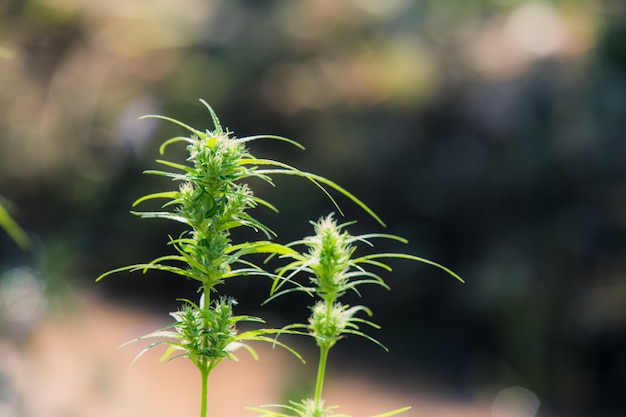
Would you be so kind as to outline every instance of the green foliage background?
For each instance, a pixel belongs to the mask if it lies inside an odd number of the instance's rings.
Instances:
[[[4,234],[0,239],[0,271],[30,263],[47,275],[92,290],[93,278],[108,269],[161,255],[169,225],[139,220],[126,213],[137,196],[163,188],[139,172],[152,166],[160,139],[180,132],[174,127],[136,118],[147,113],[167,114],[194,126],[211,126],[198,98],[205,98],[238,136],[266,133],[292,137],[308,147],[305,153],[276,146],[277,158],[333,179],[369,204],[389,225],[388,231],[408,238],[413,246],[405,250],[448,265],[466,279],[464,287],[440,277],[438,271],[398,263],[391,291],[371,306],[388,335],[402,335],[401,339],[383,342],[395,353],[379,365],[388,370],[412,368],[438,386],[468,395],[483,386],[520,384],[534,390],[553,410],[580,415],[620,410],[620,387],[625,375],[626,275],[626,8],[623,2],[487,0],[461,1],[360,0],[344,1],[143,0],[95,2],[84,0],[7,0],[0,5],[0,192],[20,209],[11,214],[34,240],[33,252],[23,253]],[[333,209],[323,196],[295,180],[283,179],[276,191],[259,183],[257,193],[275,203],[282,213],[260,215],[286,242],[307,234],[308,222]],[[179,281],[157,276],[155,293],[132,291],[132,280],[102,285],[109,294],[148,304],[181,285]],[[260,302],[263,290],[251,284],[234,290],[242,305]],[[378,226],[347,203],[345,213],[367,232]],[[347,340],[344,353],[352,359],[360,359]],[[295,307],[279,304],[279,314]]]

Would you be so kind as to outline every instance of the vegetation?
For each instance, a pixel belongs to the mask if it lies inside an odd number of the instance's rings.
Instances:
[[[143,218],[159,218],[181,223],[188,228],[181,234],[168,240],[175,253],[144,263],[118,268],[101,275],[98,280],[111,274],[126,271],[162,270],[198,282],[199,301],[184,299],[179,310],[171,313],[174,322],[169,326],[134,340],[155,339],[137,357],[153,347],[164,345],[168,348],[161,359],[188,358],[198,369],[201,376],[201,397],[200,416],[205,417],[208,412],[207,398],[209,375],[225,358],[236,360],[235,351],[243,347],[256,358],[257,354],[249,342],[263,341],[284,347],[302,359],[296,351],[278,340],[280,334],[310,334],[321,350],[314,398],[285,407],[300,416],[315,417],[330,416],[332,411],[323,404],[322,392],[329,349],[346,334],[354,334],[373,340],[359,329],[360,325],[378,326],[368,320],[356,316],[362,312],[372,315],[368,307],[343,305],[338,299],[348,291],[358,291],[358,287],[365,284],[375,284],[388,288],[381,277],[365,269],[369,265],[390,270],[384,259],[401,258],[423,262],[439,267],[460,280],[456,274],[441,265],[415,256],[393,253],[372,254],[354,257],[357,242],[368,244],[370,239],[387,238],[406,242],[401,237],[383,234],[351,236],[330,215],[315,223],[315,236],[284,245],[270,241],[275,235],[272,229],[255,219],[249,212],[259,205],[277,211],[271,203],[253,194],[247,182],[254,177],[272,184],[273,175],[295,175],[310,181],[319,188],[334,202],[331,191],[336,191],[346,196],[382,224],[381,220],[360,200],[339,185],[323,177],[274,160],[254,157],[246,146],[251,142],[263,139],[278,140],[297,146],[296,142],[283,137],[268,135],[237,138],[224,129],[212,108],[203,101],[212,116],[215,130],[203,132],[170,117],[154,116],[184,127],[191,135],[169,138],[159,147],[162,155],[170,145],[181,143],[187,146],[189,165],[165,160],[157,161],[171,170],[150,170],[146,173],[170,178],[179,184],[176,190],[148,194],[135,201],[134,206],[149,200],[164,199],[163,211],[134,212]],[[234,299],[218,292],[218,286],[231,279],[252,276],[264,276],[273,279],[272,299],[295,291],[304,291],[320,299],[313,307],[309,324],[292,324],[280,329],[263,328],[239,332],[236,325],[241,322],[264,322],[262,318],[236,315],[233,310],[237,303]],[[255,253],[291,260],[274,273],[247,258]],[[258,232],[264,239],[237,243],[232,240],[232,231],[239,228],[250,228]],[[285,286],[295,282],[292,278],[302,273],[311,274],[310,285]],[[300,253],[293,248],[302,245],[309,251]],[[404,408],[383,415],[387,416],[409,409]],[[270,411],[266,416],[283,416]]]
[[[6,208],[0,202],[0,228],[4,229],[15,242],[23,249],[25,249],[29,247],[31,243],[30,239],[26,233],[15,221],[10,215]]]

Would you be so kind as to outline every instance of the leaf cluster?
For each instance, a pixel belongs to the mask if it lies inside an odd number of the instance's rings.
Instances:
[[[168,347],[165,353],[161,356],[161,360],[170,360],[180,357],[186,357],[199,368],[206,366],[208,370],[214,369],[223,359],[238,360],[234,352],[242,347],[258,360],[257,352],[245,342],[260,341],[269,342],[284,347],[302,360],[301,356],[294,350],[269,335],[273,333],[285,333],[281,330],[258,329],[241,332],[237,331],[236,325],[241,322],[264,322],[261,318],[245,315],[233,316],[233,306],[237,304],[234,299],[227,297],[222,297],[211,302],[210,308],[202,308],[203,299],[197,304],[189,300],[182,300],[185,302],[178,311],[169,314],[176,320],[166,327],[128,342],[123,345],[146,339],[158,339],[142,350],[135,358],[133,362],[153,347],[164,345]]]

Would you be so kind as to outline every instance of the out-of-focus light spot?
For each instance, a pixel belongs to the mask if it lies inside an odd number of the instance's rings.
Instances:
[[[44,16],[47,21],[52,16],[61,21],[75,19],[78,14],[89,23],[85,35],[93,47],[111,51],[122,56],[135,56],[147,51],[162,48],[185,46],[194,41],[205,32],[204,23],[215,15],[215,3],[201,0],[186,0],[184,8],[175,2],[164,0],[136,0],[131,2],[123,0],[112,0],[104,2],[85,0],[41,0],[29,6],[34,14]]]
[[[297,112],[303,109],[315,109],[327,107],[334,97],[334,92],[329,90],[320,68],[313,61],[306,64],[293,63],[274,66],[264,77],[261,87],[262,92],[267,102],[278,111],[289,114]]]
[[[125,107],[120,114],[115,125],[114,136],[116,140],[121,146],[131,149],[136,152],[141,150],[156,128],[159,122],[156,118],[140,119],[141,116],[159,113],[156,101],[148,96],[139,96],[130,101]]]
[[[490,78],[499,79],[503,79],[514,78],[526,69],[528,62],[526,54],[520,54],[518,50],[512,46],[510,40],[503,31],[501,25],[497,23],[485,24],[466,36],[467,47],[465,49],[470,65],[481,74]]]
[[[356,6],[369,13],[380,17],[384,17],[396,15],[405,10],[411,3],[407,0],[353,0],[353,2]]]
[[[481,74],[493,79],[511,79],[517,77],[539,60],[547,58],[581,54],[587,52],[594,45],[594,33],[588,20],[581,16],[578,9],[557,8],[547,3],[539,1],[530,1],[522,4],[503,17],[478,24],[463,31],[463,41],[466,45],[465,50],[469,64]]]
[[[0,287],[0,313],[4,321],[11,327],[17,327],[20,331],[19,327],[27,327],[37,319],[45,309],[47,305],[47,301],[44,296],[43,283],[37,278],[32,270],[23,267],[19,267],[8,271],[1,276]]]
[[[381,47],[362,56],[353,63],[355,70],[365,71],[362,75],[365,89],[368,93],[372,102],[386,102],[392,105],[418,102],[429,96],[438,84],[436,64],[430,51],[414,38],[408,37],[404,39],[398,39],[385,47]]]
[[[122,56],[134,56],[148,50],[155,50],[161,48],[170,48],[183,46],[189,41],[184,31],[178,30],[178,28],[170,28],[160,25],[157,21],[137,18],[132,20],[124,19],[116,19],[108,18],[98,22],[99,26],[98,29],[93,31],[95,43],[104,50],[110,50]]]
[[[608,285],[595,287],[581,295],[576,312],[577,320],[580,324],[581,328],[590,333],[603,332],[613,332],[617,333],[622,332],[626,329],[626,283],[619,283],[623,269],[623,264],[617,263],[613,265],[608,261],[606,265],[596,273],[604,279],[610,278],[616,283]]]
[[[315,109],[324,108],[338,102],[350,106],[360,106],[383,102],[401,106],[408,103],[413,104],[422,101],[429,96],[439,83],[433,55],[414,38],[398,40],[390,45],[384,44],[379,47],[358,52],[341,58],[312,60],[304,63],[294,63],[278,65],[269,70],[262,83],[262,92],[267,101],[279,111],[292,114],[302,109]]]
[[[492,408],[492,417],[535,417],[540,407],[540,401],[537,395],[528,389],[518,386],[514,386],[502,390],[497,394],[493,401]]]
[[[536,1],[531,1],[521,5],[512,12],[508,17],[505,27],[506,32],[515,46],[521,50],[537,56],[548,56],[556,53],[564,43],[566,36],[566,31],[561,17],[555,9],[547,3]]]
[[[0,46],[0,59],[2,59],[11,60],[15,58],[15,52],[12,50],[5,47]]]

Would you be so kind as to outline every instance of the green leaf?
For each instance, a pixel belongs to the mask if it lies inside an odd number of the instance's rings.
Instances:
[[[351,241],[361,241],[371,246],[374,246],[367,240],[374,238],[381,238],[393,240],[406,244],[408,243],[408,240],[402,237],[395,235],[391,234],[377,233],[372,233],[370,234],[365,234],[357,236],[352,237]]]
[[[280,212],[279,211],[275,206],[263,199],[259,198],[255,196],[251,196],[250,199],[259,205],[260,205],[268,208],[276,213]]]
[[[282,141],[289,143],[297,147],[302,150],[305,150],[305,147],[298,142],[288,138],[280,136],[274,135],[256,135],[237,139],[242,142],[247,142],[256,140],[261,139],[270,139]]]
[[[260,241],[256,242],[246,242],[241,244],[233,245],[226,250],[226,254],[235,252],[233,256],[237,257],[253,253],[273,254],[284,255],[297,255],[296,251],[283,245],[267,241]]]
[[[157,159],[156,162],[170,167],[182,170],[190,174],[194,175],[197,173],[196,172],[195,168],[182,164],[172,162],[170,161]]]
[[[268,175],[275,174],[294,175],[307,179],[318,187],[329,199],[340,213],[340,214],[344,215],[340,207],[330,193],[315,179],[310,176],[312,175],[287,164],[268,159],[249,158],[251,159],[242,159],[238,162],[242,165],[251,164],[267,166],[276,166],[284,169],[251,169],[249,174],[247,176],[264,177],[267,173]]]
[[[144,274],[148,270],[160,270],[170,272],[179,275],[194,279],[200,281],[202,280],[195,276],[191,271],[176,267],[167,265],[159,264],[154,264],[149,263],[145,264],[136,264],[118,268],[108,271],[102,274],[97,278],[96,277],[96,282],[110,275],[117,273],[126,271],[131,272],[135,272],[141,270]]]
[[[180,197],[180,192],[178,191],[169,191],[165,192],[160,192],[147,195],[141,197],[134,202],[133,201],[132,207],[136,206],[142,202],[152,199],[162,198],[166,198],[175,199]]]
[[[296,284],[299,286],[289,288],[281,291],[274,291],[271,296],[261,303],[262,306],[277,298],[281,297],[286,294],[294,292],[306,292],[309,296],[313,297],[315,292],[315,288],[311,287],[306,287],[300,284]]]
[[[172,118],[164,116],[158,115],[147,115],[140,117],[140,119],[153,118],[155,118],[165,120],[184,128],[199,137],[204,137],[204,136],[203,132],[199,131],[188,125],[182,122]]]
[[[174,173],[157,170],[144,170],[143,173],[144,174],[156,175],[161,176],[172,178],[172,180],[184,181],[188,179],[185,174]]]
[[[286,168],[284,169],[265,169],[255,170],[253,175],[260,174],[278,174],[299,176],[307,179],[313,183],[325,193],[342,216],[343,213],[340,207],[333,197],[329,193],[321,184],[323,184],[340,193],[352,201],[372,217],[380,224],[384,227],[386,226],[382,219],[377,215],[363,202],[344,188],[334,182],[323,177],[312,173],[299,170],[286,164],[270,160],[261,160],[256,159],[252,160],[247,160],[251,163],[257,163],[265,165],[272,165]]]
[[[199,99],[199,100],[209,111],[210,112],[213,123],[214,123],[215,131],[218,134],[222,134],[223,130],[220,121],[212,107],[204,100],[203,99]]]
[[[374,343],[383,349],[387,352],[389,352],[389,349],[380,342],[374,338],[362,332],[355,330],[346,329],[341,333],[344,334],[351,334],[353,335],[362,337]]]
[[[377,261],[368,259],[367,255],[362,257],[361,258],[357,258],[351,261],[355,265],[363,263],[374,266],[384,269],[388,271],[392,271],[392,268],[386,264],[382,262]]]
[[[390,416],[399,414],[406,411],[410,410],[413,407],[407,406],[409,407],[406,407],[388,412],[383,414],[379,414],[371,417],[390,417]]]
[[[163,354],[159,359],[160,362],[166,361],[175,351],[179,350],[178,348],[174,346],[170,346]]]
[[[32,243],[29,237],[23,230],[12,218],[3,206],[0,203],[0,225],[17,244],[23,249],[27,249]]]
[[[243,268],[235,269],[229,272],[222,275],[219,279],[226,279],[238,277],[249,276],[265,276],[273,278],[274,275],[261,269],[255,265],[247,262],[244,262],[241,260],[236,261],[248,265],[254,265],[250,268]]]
[[[375,254],[364,256],[358,260],[364,259],[366,260],[378,258],[396,258],[412,260],[424,263],[441,269],[461,282],[464,283],[466,282],[458,275],[452,271],[448,268],[442,265],[424,258],[418,257],[413,255],[396,253],[384,253],[380,254]]]
[[[241,333],[237,339],[239,340],[262,341],[270,343],[273,345],[279,346],[285,349],[291,353],[299,359],[302,363],[306,363],[305,362],[304,358],[294,349],[287,345],[282,342],[278,341],[276,337],[268,337],[265,335],[272,334],[276,334],[277,336],[281,334],[300,334],[289,331],[280,329],[260,329]]]
[[[144,218],[159,218],[171,220],[181,223],[185,224],[189,224],[189,219],[179,215],[174,214],[170,212],[141,212],[131,211],[132,214]]]
[[[164,154],[166,147],[172,144],[179,142],[186,142],[192,144],[194,143],[194,140],[190,138],[186,137],[178,136],[179,137],[174,137],[163,142],[160,147],[158,152],[162,155]]]
[[[311,180],[315,180],[330,187],[339,192],[351,200],[377,221],[381,226],[386,227],[385,223],[383,222],[381,218],[377,215],[363,202],[351,193],[345,189],[334,182],[323,177],[315,174],[309,173],[305,173],[307,177]]]

